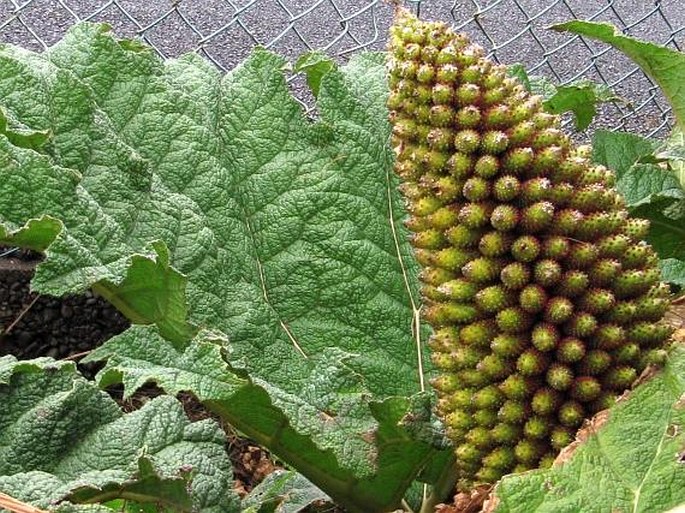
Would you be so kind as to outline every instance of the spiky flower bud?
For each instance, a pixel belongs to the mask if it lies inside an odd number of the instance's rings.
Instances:
[[[559,410],[558,417],[561,424],[568,427],[576,427],[580,425],[585,417],[585,410],[579,402],[575,401],[568,401],[561,406]]]
[[[478,244],[478,248],[482,255],[489,257],[496,257],[501,256],[507,253],[513,241],[513,236],[507,233],[498,231],[494,231],[486,234],[481,238]]]
[[[532,138],[536,132],[536,129],[534,125],[531,121],[522,121],[515,126],[509,131],[510,141],[512,145],[522,145],[528,143]]]
[[[515,456],[518,461],[525,464],[534,464],[543,456],[547,449],[544,443],[540,441],[527,439],[523,439],[514,447]]]
[[[573,244],[570,250],[568,257],[569,263],[577,269],[584,269],[592,265],[597,259],[599,255],[599,251],[595,245],[583,242],[579,243]]]
[[[521,225],[526,232],[531,233],[537,233],[549,226],[553,218],[555,209],[553,204],[548,201],[541,201],[523,209],[521,215]]]
[[[584,217],[582,213],[574,209],[563,209],[557,211],[554,216],[551,229],[552,234],[558,235],[571,236],[575,234],[576,229]]]
[[[443,247],[446,241],[442,232],[434,229],[428,229],[412,234],[411,241],[415,248],[432,249],[438,249]]]
[[[543,373],[549,364],[549,359],[547,356],[536,349],[531,348],[521,354],[517,360],[516,367],[519,373],[525,376],[533,376]]]
[[[612,390],[623,390],[631,385],[637,377],[637,373],[635,368],[625,365],[618,366],[611,369],[604,375],[602,379],[605,386]]]
[[[633,342],[629,342],[619,347],[612,353],[612,357],[617,363],[628,364],[635,363],[640,355],[640,346]]]
[[[487,198],[490,193],[490,184],[488,180],[478,176],[470,177],[464,184],[463,189],[463,196],[468,200],[472,202],[479,202]]]
[[[534,347],[540,351],[544,352],[551,351],[555,349],[560,338],[559,332],[556,326],[553,324],[542,322],[535,325],[532,332],[531,341]]]
[[[499,408],[505,399],[503,394],[495,385],[491,385],[480,390],[473,395],[472,405],[478,409],[488,409]]]
[[[450,299],[461,302],[472,300],[478,291],[478,289],[476,285],[466,280],[460,278],[448,280],[438,285],[438,291]]]
[[[484,312],[497,312],[508,306],[514,304],[515,300],[510,291],[500,285],[495,285],[481,289],[475,296],[475,303],[478,308]]]
[[[501,261],[492,258],[482,257],[470,261],[462,267],[462,274],[468,279],[476,283],[487,283],[493,281],[498,275],[502,267]]]
[[[559,117],[543,112],[543,103],[506,75],[506,69],[485,59],[483,50],[443,24],[421,22],[401,9],[390,36],[389,82],[391,90],[388,99],[397,172],[410,216],[406,223],[421,271],[424,320],[434,327],[428,343],[438,376],[431,382],[438,394],[437,409],[456,448],[460,487],[492,481],[509,472],[551,464],[557,451],[573,440],[574,431],[588,415],[610,405],[646,366],[664,358],[663,346],[671,331],[660,322],[668,307],[669,289],[660,284],[657,257],[644,240],[650,224],[628,218],[624,202],[613,188],[616,179],[611,171],[591,164],[590,148],[576,148],[560,130]]]
[[[519,175],[534,161],[535,155],[531,148],[524,147],[512,148],[503,158],[502,165],[504,171]]]
[[[544,313],[544,321],[554,324],[560,324],[564,323],[570,319],[573,313],[574,309],[573,303],[567,297],[554,297],[547,302]]]
[[[608,290],[599,288],[594,288],[586,292],[583,296],[579,298],[579,306],[581,309],[593,314],[600,314],[612,308],[615,304],[616,300],[612,292]]]
[[[602,389],[601,385],[598,380],[593,377],[587,376],[580,376],[575,379],[571,387],[571,397],[582,402],[589,402],[599,397],[601,393]]]
[[[610,350],[618,348],[625,344],[626,336],[625,330],[621,325],[608,323],[599,326],[599,327],[593,335],[592,339],[596,347],[605,350]]]
[[[469,304],[449,303],[436,303],[425,308],[424,313],[425,319],[432,324],[438,326],[443,326],[458,323],[465,323],[470,322],[476,319],[478,315],[477,309]]]
[[[430,254],[430,265],[452,271],[457,270],[467,262],[474,256],[473,252],[453,247],[446,247]]]
[[[558,293],[563,296],[570,298],[574,298],[584,292],[588,288],[590,281],[588,274],[582,271],[574,269],[566,272],[563,276],[557,288]]]
[[[512,358],[517,356],[525,349],[527,342],[525,338],[520,335],[514,334],[500,333],[491,342],[490,347],[494,354],[504,358]]]
[[[490,155],[484,155],[476,160],[474,167],[474,173],[479,176],[485,178],[492,178],[498,173],[499,169],[499,162],[496,156]]]
[[[536,383],[533,378],[519,373],[515,373],[508,376],[500,383],[499,387],[507,398],[508,399],[516,401],[523,401],[534,393],[536,387]]]
[[[484,133],[481,142],[481,150],[487,154],[496,155],[505,151],[509,144],[509,138],[505,132],[496,130],[492,130]]]
[[[473,419],[478,426],[486,428],[491,430],[498,422],[497,409],[477,409],[473,414]]]
[[[472,154],[477,150],[480,144],[480,135],[475,129],[466,129],[460,131],[457,133],[453,142],[455,149],[459,152],[466,154]]]
[[[521,189],[521,185],[519,181],[515,176],[509,175],[504,175],[495,180],[493,187],[493,195],[498,201],[505,202],[515,199],[520,193]]]
[[[535,393],[532,399],[531,404],[533,411],[540,416],[548,416],[556,412],[562,401],[562,394],[553,388],[547,387],[540,387]]]
[[[480,110],[477,106],[473,105],[466,105],[466,106],[458,110],[456,116],[456,123],[458,127],[462,129],[467,128],[471,129],[477,127],[480,123],[482,115]]]
[[[463,344],[481,347],[487,347],[492,339],[497,333],[496,323],[493,320],[489,319],[487,320],[474,322],[462,327],[459,333],[459,339]]]
[[[569,335],[580,338],[584,338],[593,334],[597,330],[598,322],[594,316],[587,312],[577,312],[572,316],[564,326],[565,332]]]
[[[574,363],[579,361],[586,355],[586,348],[584,343],[582,340],[572,337],[566,337],[561,340],[557,346],[556,357],[560,363]]]
[[[553,390],[563,391],[569,389],[573,382],[573,373],[569,367],[555,363],[548,368],[546,374],[546,382]]]
[[[582,374],[593,375],[593,376],[600,375],[606,371],[611,366],[612,360],[610,355],[607,351],[599,349],[594,349],[587,352],[584,358],[578,363],[577,368]]]
[[[490,223],[496,230],[503,231],[509,231],[514,229],[519,220],[519,214],[518,209],[508,204],[501,204],[494,208],[490,218]]]
[[[469,152],[463,152],[457,151],[450,156],[447,161],[447,170],[455,179],[465,179],[471,174],[473,165],[473,159]],[[456,143],[456,136],[455,141]]]
[[[556,426],[552,431],[550,437],[552,448],[558,451],[562,449],[572,443],[575,438],[574,433],[571,429],[560,426]]]
[[[498,328],[505,333],[519,333],[527,330],[533,321],[530,315],[520,307],[509,307],[501,310],[497,314],[495,318]]]
[[[490,434],[495,443],[505,446],[509,446],[513,445],[519,441],[522,435],[522,430],[519,425],[504,423],[497,423],[492,429]]]
[[[529,408],[523,403],[512,400],[506,400],[498,412],[499,419],[503,422],[511,424],[523,424],[529,416]]]
[[[546,305],[548,296],[544,288],[538,285],[528,285],[522,289],[519,295],[519,304],[524,311],[531,313],[536,313],[542,311]]]
[[[595,286],[605,286],[611,283],[621,271],[622,267],[620,262],[615,259],[600,259],[593,264],[588,270],[588,275]]]
[[[561,264],[557,261],[553,259],[545,259],[537,262],[534,267],[533,272],[534,280],[540,285],[546,287],[551,287],[557,283],[561,278],[563,270]]]
[[[561,209],[567,206],[575,190],[571,183],[563,182],[555,183],[552,188],[549,195],[549,199],[554,202],[557,207]]]
[[[483,230],[470,228],[462,224],[456,224],[445,230],[446,239],[454,246],[458,248],[466,248],[475,246],[483,235]]]
[[[511,251],[513,258],[520,262],[530,262],[536,259],[540,252],[541,248],[538,239],[529,235],[523,235],[515,240],[512,244]]]
[[[648,220],[642,219],[628,219],[621,229],[621,233],[629,237],[634,241],[643,241],[647,237],[649,230],[650,224]]]
[[[530,439],[534,439],[541,440],[547,438],[548,435],[551,428],[551,420],[545,417],[534,415],[528,419],[523,428],[525,436]]]

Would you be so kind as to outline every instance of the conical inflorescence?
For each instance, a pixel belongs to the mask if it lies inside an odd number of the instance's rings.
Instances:
[[[591,163],[588,147],[575,147],[559,128],[559,117],[543,112],[541,99],[528,93],[504,68],[485,58],[483,49],[441,23],[423,22],[402,10],[391,31],[389,68],[391,117],[398,175],[410,214],[406,222],[421,269],[423,317],[434,328],[429,343],[438,376],[432,381],[438,395],[438,411],[455,446],[462,487],[497,481],[503,474],[549,465],[560,449],[570,443],[584,418],[610,406],[648,364],[662,359],[670,330],[661,321],[669,305],[669,288],[660,281],[657,257],[645,240],[648,222],[629,218],[611,171]]]

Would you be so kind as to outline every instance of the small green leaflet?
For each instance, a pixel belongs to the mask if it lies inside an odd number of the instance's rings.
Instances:
[[[563,114],[567,112],[573,112],[576,130],[583,131],[590,125],[597,112],[597,105],[601,103],[625,101],[614,93],[606,84],[600,84],[587,80],[581,80],[563,85],[556,85],[544,77],[529,77],[522,64],[515,64],[509,67],[509,73],[519,79],[530,92],[542,96],[545,110],[553,114]]]
[[[315,97],[318,97],[322,78],[336,67],[334,62],[326,55],[321,52],[313,51],[302,55],[295,64],[294,69],[295,72],[304,72],[309,86]]]

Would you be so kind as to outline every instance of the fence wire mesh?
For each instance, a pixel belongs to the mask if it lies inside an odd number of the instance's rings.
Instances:
[[[293,60],[308,50],[321,49],[344,60],[357,51],[383,49],[393,9],[385,0],[9,0],[0,0],[0,41],[16,44],[35,50],[43,50],[58,41],[70,25],[83,20],[109,23],[120,37],[138,37],[153,47],[163,57],[174,57],[189,51],[197,52],[224,70],[229,70],[246,57],[255,44],[265,46]],[[619,53],[599,43],[546,30],[547,25],[576,18],[611,22],[627,34],[681,49],[685,35],[685,4],[679,0],[406,0],[407,5],[423,18],[443,20],[468,33],[502,63],[521,62],[531,74],[543,76],[562,84],[579,79],[588,79],[607,84],[629,103],[605,105],[590,130],[599,127],[630,130],[647,135],[663,135],[670,126],[671,120],[668,106],[651,80]],[[308,101],[302,85],[295,77],[294,88],[304,103]]]

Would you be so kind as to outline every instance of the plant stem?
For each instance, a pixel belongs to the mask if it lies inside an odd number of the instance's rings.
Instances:
[[[444,500],[453,488],[457,479],[457,475],[455,463],[455,457],[453,456],[449,462],[445,466],[441,475],[432,487],[430,494],[423,500],[419,513],[434,513],[435,506]]]

